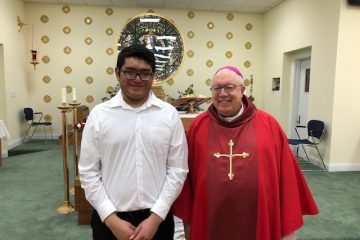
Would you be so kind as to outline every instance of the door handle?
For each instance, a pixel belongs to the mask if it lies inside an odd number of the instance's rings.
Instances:
[[[298,124],[302,123],[301,122],[301,115],[298,115],[297,125]]]

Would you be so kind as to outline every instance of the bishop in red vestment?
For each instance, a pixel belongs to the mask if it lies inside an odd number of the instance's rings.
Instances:
[[[187,134],[189,153],[189,173],[181,194],[173,205],[173,212],[186,223],[190,224],[190,240],[197,240],[267,240],[296,239],[294,232],[303,226],[303,215],[314,215],[319,213],[318,209],[296,160],[288,145],[287,138],[276,120],[268,114],[256,108],[244,94],[244,88],[240,71],[234,67],[228,66],[222,68],[217,71],[212,82],[212,104],[207,111],[198,116],[193,122]]]

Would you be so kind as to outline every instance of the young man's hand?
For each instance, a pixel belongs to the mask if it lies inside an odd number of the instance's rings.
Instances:
[[[158,228],[162,221],[162,218],[157,215],[158,214],[152,213],[151,214],[147,219],[146,219],[142,222],[138,226],[130,237],[130,240],[151,240],[155,234]]]
[[[113,213],[107,217],[104,222],[106,225],[112,232],[118,240],[128,240],[130,237],[134,232],[136,228],[136,227],[132,225],[132,224],[117,217],[116,213]]]

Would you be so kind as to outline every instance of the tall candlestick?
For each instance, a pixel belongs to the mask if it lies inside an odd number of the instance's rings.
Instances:
[[[61,91],[61,96],[63,106],[65,103],[66,105],[66,88],[62,88]]]
[[[72,88],[73,98],[73,102],[76,102],[77,98],[76,100],[76,88]]]
[[[62,205],[56,209],[56,212],[60,214],[67,214],[72,212],[75,211],[74,207],[71,203],[69,199],[69,182],[68,151],[68,145],[67,124],[67,111],[71,108],[67,106],[62,105],[64,106],[57,107],[62,110],[61,111],[62,117],[62,137],[63,159],[63,163],[64,185],[64,201]]]

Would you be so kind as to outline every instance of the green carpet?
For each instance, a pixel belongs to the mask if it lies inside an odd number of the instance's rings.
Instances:
[[[91,228],[87,225],[78,226],[77,222],[77,212],[64,215],[57,214],[55,210],[64,203],[64,188],[62,154],[62,147],[55,142],[50,141],[47,145],[42,141],[33,140],[14,149],[15,150],[35,150],[42,149],[44,150],[32,153],[13,156],[3,159],[3,165],[0,169],[0,239],[9,240],[31,239],[58,240],[91,239]],[[70,186],[73,186],[73,174],[72,153],[69,151],[70,159]],[[70,201],[74,204],[74,198],[71,194]]]
[[[87,225],[78,226],[76,212],[64,215],[59,215],[55,211],[64,201],[63,184],[62,147],[54,141],[45,145],[44,141],[38,141],[34,140],[18,147],[13,150],[33,150],[44,149],[41,151],[11,156],[3,160],[3,165],[0,169],[0,240],[41,239],[48,240],[62,240],[71,239],[86,240],[91,239],[91,228]],[[320,209],[320,216],[305,216],[305,226],[297,234],[298,239],[303,240],[360,240],[360,172],[335,172],[331,173],[314,171],[304,173]],[[73,187],[73,173],[72,154],[70,150],[69,154],[70,184]],[[70,196],[70,201],[74,204],[74,197]]]

